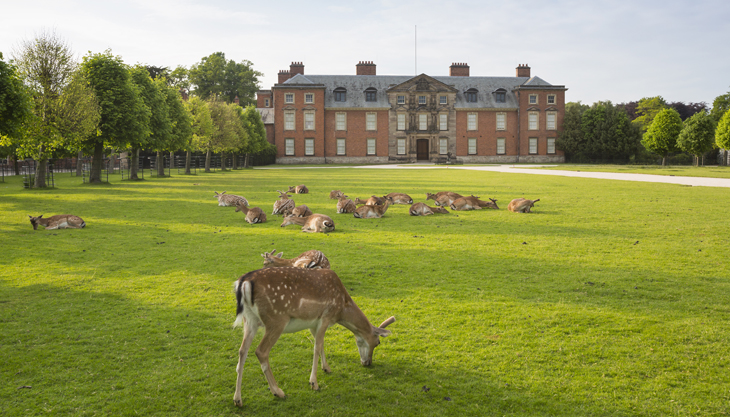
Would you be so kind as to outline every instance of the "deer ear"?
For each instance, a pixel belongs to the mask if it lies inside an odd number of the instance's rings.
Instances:
[[[393,333],[389,330],[373,326],[373,333],[381,337],[386,337],[391,335]]]
[[[42,213],[40,216],[38,216],[39,219],[43,217]]]
[[[281,258],[282,258],[283,252],[281,252],[277,255],[276,256],[276,257]]]

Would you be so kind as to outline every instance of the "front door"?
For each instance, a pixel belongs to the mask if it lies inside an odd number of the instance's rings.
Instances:
[[[417,160],[429,160],[429,140],[427,139],[418,139],[417,142]]]

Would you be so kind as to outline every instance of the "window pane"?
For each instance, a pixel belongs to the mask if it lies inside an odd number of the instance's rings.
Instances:
[[[439,152],[440,154],[444,155],[448,153],[448,140],[446,139],[440,139],[439,144],[440,142],[440,147]]]
[[[285,94],[285,102],[288,103],[293,103],[294,101],[294,95],[292,93],[289,93]]]
[[[469,113],[468,116],[467,126],[467,130],[477,130],[477,118],[475,113]]]
[[[406,140],[404,139],[398,139],[397,142],[397,153],[402,155],[406,153]]]
[[[344,155],[346,154],[345,143],[345,139],[337,139],[337,154],[340,155]]]
[[[314,139],[305,139],[305,154],[308,155],[314,155]]]
[[[498,103],[502,103],[506,102],[506,94],[503,92],[500,92],[496,93],[496,100]]]
[[[294,154],[294,139],[286,139],[286,149],[285,151],[286,155],[293,156]]]
[[[548,95],[547,99],[547,103],[550,104],[555,104],[555,95]]]
[[[306,112],[308,113],[304,113],[305,126],[305,130],[314,130],[314,113],[310,112]]]
[[[548,138],[547,141],[547,153],[550,154],[555,154],[555,138]]]
[[[336,113],[336,130],[346,130],[346,114],[344,113]]]
[[[440,119],[440,130],[444,131],[447,130],[448,130],[447,121],[448,123],[448,114],[441,114],[439,115]]]
[[[397,104],[405,104],[405,96],[401,95],[397,96]]]
[[[425,105],[426,103],[426,96],[418,96],[418,104],[421,105]]]
[[[366,116],[366,130],[377,130],[377,118],[376,120],[377,114],[375,113],[367,113]]]
[[[424,131],[428,129],[427,126],[427,115],[423,114],[419,114],[419,130],[420,130]]]
[[[537,154],[538,150],[538,142],[537,138],[530,138],[529,141],[529,153],[532,154]]]
[[[295,128],[295,124],[294,120],[295,116],[294,112],[288,111],[284,113],[284,117],[285,127],[284,125],[285,130],[294,130]]]
[[[442,105],[446,105],[447,103],[447,96],[440,96],[439,99],[440,104]]]
[[[547,129],[550,130],[555,130],[556,128],[556,113],[547,113]]]
[[[497,113],[497,130],[505,130],[506,126],[506,114],[502,113]]]
[[[468,141],[468,153],[471,154],[476,154],[477,152],[477,139],[475,138],[469,138]]]
[[[530,95],[529,98],[529,104],[537,104],[537,95]]]
[[[397,130],[401,130],[401,131],[406,129],[406,115],[402,113],[401,113],[397,115]]]
[[[529,113],[528,116],[528,120],[529,124],[528,129],[531,130],[537,130],[538,128],[538,114],[536,113]]]
[[[371,138],[367,139],[367,154],[370,155],[375,155],[376,153],[376,141],[374,138]]]
[[[505,138],[498,138],[497,141],[497,154],[504,154],[506,153],[505,144]]]
[[[309,93],[307,94],[305,94],[305,103],[313,103],[313,94]]]

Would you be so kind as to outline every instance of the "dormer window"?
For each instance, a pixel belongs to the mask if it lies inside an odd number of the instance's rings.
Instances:
[[[465,92],[465,96],[466,102],[471,103],[476,103],[477,101],[477,95],[478,91],[474,88],[471,88]]]
[[[377,101],[377,90],[371,87],[365,90],[365,101],[368,102],[373,102]]]
[[[342,87],[334,88],[335,102],[345,102],[346,100],[346,89]]]
[[[496,104],[497,103],[505,103],[506,101],[506,90],[501,88],[496,90],[495,89],[494,95]]]

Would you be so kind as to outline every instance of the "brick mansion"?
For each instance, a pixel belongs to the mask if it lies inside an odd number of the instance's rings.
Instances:
[[[365,163],[411,162],[422,161],[441,162],[450,160],[468,163],[564,162],[564,155],[555,145],[557,134],[561,129],[565,105],[565,86],[551,84],[536,76],[531,76],[529,65],[518,65],[515,77],[470,76],[470,67],[464,63],[453,63],[449,69],[449,76],[431,76],[424,74],[413,76],[376,75],[376,64],[363,60],[356,65],[355,75],[307,75],[301,62],[293,62],[288,70],[279,71],[277,83],[269,90],[257,91],[257,106],[267,129],[268,140],[277,146],[277,164]]]

